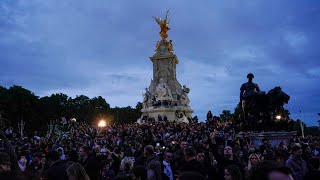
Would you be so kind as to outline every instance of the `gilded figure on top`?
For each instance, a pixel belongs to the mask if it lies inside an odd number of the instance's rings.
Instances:
[[[170,11],[167,11],[166,15],[164,20],[163,20],[160,18],[153,16],[153,17],[159,25],[160,27],[160,33],[159,33],[162,39],[162,40],[157,42],[156,48],[157,50],[160,46],[162,44],[166,46],[169,52],[173,52],[173,49],[172,40],[168,41],[166,39],[168,36],[167,32],[171,29],[169,27],[168,12]]]
[[[170,11],[167,11],[166,15],[164,20],[163,20],[160,18],[153,16],[153,17],[159,25],[160,27],[160,33],[159,33],[162,38],[163,41],[166,41],[166,39],[168,36],[167,32],[170,30],[169,26],[169,22],[167,16],[168,18],[168,12]]]

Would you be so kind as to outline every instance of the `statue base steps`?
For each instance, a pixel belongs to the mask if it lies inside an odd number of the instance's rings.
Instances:
[[[141,110],[142,114],[142,115],[140,119],[138,119],[138,123],[143,123],[142,120],[144,116],[147,116],[149,118],[153,118],[157,123],[159,115],[161,116],[162,120],[164,120],[164,116],[166,116],[168,122],[182,122],[189,123],[185,121],[189,118],[192,119],[192,115],[193,111],[190,107],[182,106],[177,106],[172,108],[160,107],[156,108],[154,107],[144,108]],[[176,116],[179,115],[181,116]]]
[[[236,133],[236,137],[246,137],[250,138],[252,142],[256,145],[257,149],[261,144],[262,146],[262,140],[266,138],[272,146],[279,145],[280,142],[282,142],[286,145],[288,145],[290,139],[297,135],[297,131],[290,131],[292,132],[284,131],[281,131],[277,132],[241,132],[237,134]]]

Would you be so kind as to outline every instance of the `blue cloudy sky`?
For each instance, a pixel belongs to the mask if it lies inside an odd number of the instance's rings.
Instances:
[[[73,97],[82,94],[92,97],[101,95],[113,106],[135,106],[137,102],[142,100],[142,91],[149,85],[152,74],[152,65],[149,58],[153,53],[158,36],[159,28],[151,16],[163,16],[169,8],[170,25],[169,38],[173,40],[175,52],[180,62],[177,67],[177,77],[181,84],[185,84],[191,88],[190,97],[192,106],[197,116],[203,119],[207,111],[211,110],[217,115],[224,109],[233,110],[238,101],[240,85],[246,81],[246,73],[252,72],[261,89],[266,91],[279,85],[292,97],[287,107],[291,112],[293,118],[302,118],[310,125],[316,125],[319,118],[317,114],[320,110],[320,54],[319,50],[320,34],[320,0],[207,0],[196,1],[176,0],[0,0],[0,85],[8,88],[12,85],[20,85],[40,96],[61,92]]]

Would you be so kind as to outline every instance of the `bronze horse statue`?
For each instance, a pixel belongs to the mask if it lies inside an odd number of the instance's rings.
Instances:
[[[283,92],[280,86],[277,86],[269,91],[265,95],[265,93],[256,94],[248,97],[242,102],[242,109],[243,113],[242,116],[243,122],[248,125],[248,130],[257,130],[257,126],[258,122],[263,123],[264,130],[270,130],[271,127],[274,119],[275,114],[279,113],[280,109],[285,105],[283,104],[287,104],[291,97],[284,92]]]

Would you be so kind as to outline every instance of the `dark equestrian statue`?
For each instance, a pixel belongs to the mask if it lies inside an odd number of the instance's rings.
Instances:
[[[260,90],[259,86],[252,81],[255,76],[251,73],[247,74],[248,82],[243,84],[240,89],[240,102],[242,106],[242,110],[243,112],[242,116],[242,120],[247,126],[247,130],[258,130],[259,123],[264,129],[259,130],[268,130],[272,129],[271,127],[275,125],[274,122],[275,116],[279,115],[281,109],[282,109],[285,103],[286,105],[291,97],[284,92],[283,92],[280,86],[275,87],[266,93]]]

